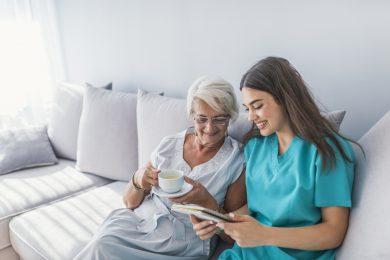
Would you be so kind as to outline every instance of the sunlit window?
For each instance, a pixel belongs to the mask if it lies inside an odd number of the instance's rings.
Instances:
[[[47,116],[46,109],[47,103],[51,96],[51,82],[46,49],[44,45],[41,29],[39,24],[31,20],[22,21],[11,16],[6,19],[0,20],[0,124],[0,128],[28,125],[29,124],[39,124],[44,122]]]

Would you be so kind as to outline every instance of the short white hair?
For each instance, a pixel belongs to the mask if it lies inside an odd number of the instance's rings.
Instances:
[[[235,121],[237,118],[239,113],[238,104],[234,90],[231,84],[225,80],[221,78],[217,77],[206,76],[202,76],[196,80],[191,86],[188,91],[187,100],[187,111],[188,117],[192,117],[194,112],[193,109],[193,103],[197,98],[205,102],[213,109],[219,113],[225,114],[229,115],[232,121]]]

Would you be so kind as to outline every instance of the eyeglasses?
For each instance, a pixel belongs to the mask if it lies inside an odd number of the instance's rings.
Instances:
[[[218,116],[211,118],[211,123],[214,125],[222,125],[220,126],[226,125],[229,121],[230,117],[228,116]],[[195,115],[194,118],[195,122],[198,124],[206,124],[209,122],[209,118],[204,116]]]

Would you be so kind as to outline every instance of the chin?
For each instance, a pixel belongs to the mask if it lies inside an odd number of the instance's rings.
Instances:
[[[202,141],[203,144],[212,145],[216,144],[222,141],[224,139],[222,138],[204,138]]]
[[[262,130],[264,131],[260,130],[260,134],[263,136],[269,136],[273,134],[274,132],[275,131],[270,131],[264,130],[266,131]]]

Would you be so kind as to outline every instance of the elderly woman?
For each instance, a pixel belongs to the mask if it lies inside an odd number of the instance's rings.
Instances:
[[[243,170],[243,155],[238,142],[228,136],[227,129],[230,121],[234,121],[238,114],[238,107],[234,91],[231,85],[224,80],[218,78],[202,77],[194,82],[188,91],[187,104],[188,116],[194,120],[194,126],[180,133],[164,138],[152,154],[149,162],[146,167],[137,171],[129,183],[124,196],[124,202],[127,208],[115,210],[110,214],[92,240],[75,259],[207,259],[213,251],[211,239],[201,241],[194,231],[188,216],[170,210],[173,203],[194,203],[214,210],[230,212],[239,208],[246,203],[246,195]],[[158,186],[158,175],[160,171],[165,169],[175,169],[183,171],[185,176],[185,181],[193,186],[192,190],[183,196],[169,199],[164,196],[160,197],[152,192],[152,186]]]

